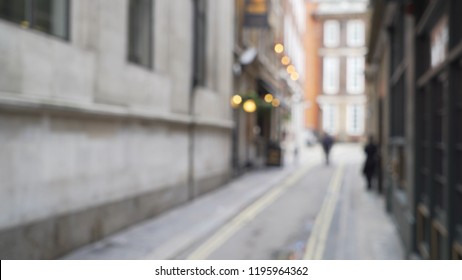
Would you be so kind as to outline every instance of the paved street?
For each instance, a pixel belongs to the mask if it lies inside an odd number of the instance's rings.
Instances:
[[[329,167],[324,165],[321,147],[308,148],[302,152],[297,162],[290,159],[285,168],[258,171],[247,174],[233,181],[219,190],[211,193],[158,217],[135,226],[67,255],[64,259],[401,259],[404,255],[394,225],[384,210],[383,199],[374,192],[367,192],[360,171],[363,158],[361,146],[348,144],[337,144],[332,151],[332,163]]]

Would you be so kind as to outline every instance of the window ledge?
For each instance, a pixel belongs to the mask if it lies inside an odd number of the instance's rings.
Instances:
[[[184,125],[188,125],[193,124],[201,126],[206,126],[227,129],[233,129],[234,123],[230,120],[201,117],[193,117],[189,115],[184,115],[171,113],[155,112],[149,109],[126,106],[120,106],[112,105],[77,102],[73,102],[55,99],[24,96],[18,97],[8,93],[0,92],[0,108],[5,110],[16,111],[30,111],[47,112],[59,114],[91,115],[96,117],[111,118],[142,119],[142,120],[163,122]]]

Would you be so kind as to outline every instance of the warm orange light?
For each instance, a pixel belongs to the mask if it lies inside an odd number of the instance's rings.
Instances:
[[[297,81],[299,78],[299,74],[297,72],[293,72],[291,75],[291,79],[294,81]]]
[[[289,65],[287,68],[287,72],[290,74],[294,73],[295,71],[296,73],[295,67],[293,65]]]
[[[237,108],[242,102],[242,97],[239,95],[234,95],[231,99],[231,105],[233,108]]]
[[[279,107],[280,105],[280,100],[276,98],[272,101],[272,105],[275,107]]]
[[[264,98],[265,102],[270,103],[272,102],[274,98],[272,94],[269,93],[265,95]]]
[[[279,43],[275,45],[274,49],[276,53],[281,54],[284,50],[284,46],[281,44]]]
[[[243,105],[243,107],[244,111],[248,113],[252,113],[256,111],[257,107],[255,101],[251,99],[250,99],[246,101],[245,101]]]
[[[284,56],[283,58],[282,56],[281,63],[286,66],[289,65],[291,60],[290,59],[288,56]]]

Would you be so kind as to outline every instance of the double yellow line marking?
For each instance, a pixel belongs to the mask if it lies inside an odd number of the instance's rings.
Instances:
[[[344,170],[344,166],[342,163],[334,175],[329,186],[326,197],[319,213],[316,218],[311,235],[306,244],[304,259],[309,260],[319,260],[323,258],[325,247],[330,226],[332,222],[340,191]]]
[[[240,229],[256,217],[261,212],[270,205],[305,175],[315,164],[314,162],[306,165],[298,170],[292,175],[287,178],[277,187],[273,189],[249,206],[243,211],[220,229],[210,238],[186,258],[189,260],[199,260],[208,258],[213,252],[221,246]]]

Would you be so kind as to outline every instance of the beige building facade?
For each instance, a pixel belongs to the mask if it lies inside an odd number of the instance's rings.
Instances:
[[[321,58],[321,78],[320,93],[317,99],[320,110],[320,127],[322,131],[334,136],[340,141],[358,141],[364,137],[366,112],[365,79],[365,56],[367,52],[365,35],[366,31],[366,15],[368,1],[327,1],[314,1],[319,4],[313,15],[321,26],[321,47],[318,54]]]

